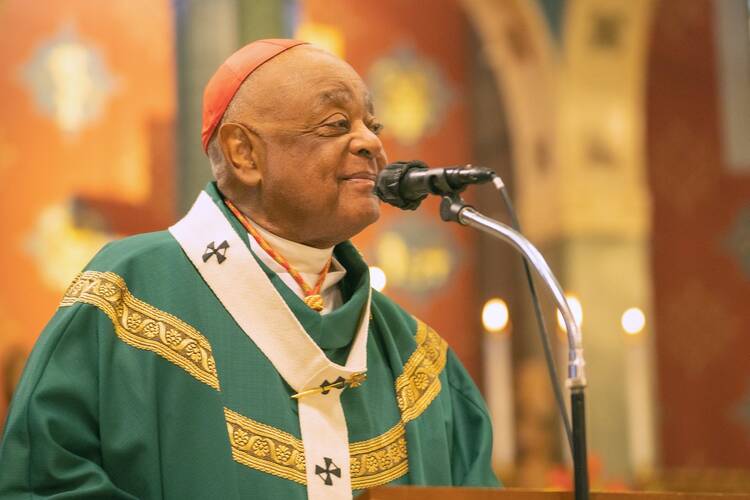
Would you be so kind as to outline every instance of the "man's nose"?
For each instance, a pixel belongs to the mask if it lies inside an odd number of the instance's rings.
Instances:
[[[382,143],[379,137],[365,125],[361,124],[350,144],[350,149],[351,153],[366,159],[369,160],[375,159],[380,160],[385,157]]]

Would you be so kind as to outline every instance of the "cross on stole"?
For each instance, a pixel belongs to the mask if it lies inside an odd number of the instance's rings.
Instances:
[[[325,485],[329,486],[333,485],[332,476],[341,477],[341,469],[328,457],[324,457],[324,461],[325,467],[321,467],[320,465],[315,465],[315,474],[319,476],[323,481]]]
[[[229,246],[228,242],[225,240],[216,247],[213,241],[208,244],[204,253],[202,257],[204,263],[208,261],[212,256],[216,256],[216,258],[219,264],[223,263],[226,259],[226,253]]]

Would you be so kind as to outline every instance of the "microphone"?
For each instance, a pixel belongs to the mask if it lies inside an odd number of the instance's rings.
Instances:
[[[402,161],[389,164],[377,176],[374,192],[381,200],[404,210],[415,210],[426,196],[430,194],[445,196],[463,191],[469,184],[478,184],[490,181],[497,176],[492,170],[482,167],[474,167],[470,166],[458,167],[430,168],[424,163],[418,160],[406,162]]]

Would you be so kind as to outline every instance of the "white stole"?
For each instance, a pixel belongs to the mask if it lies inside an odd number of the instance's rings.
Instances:
[[[309,336],[224,215],[207,193],[202,192],[188,214],[169,230],[213,292],[240,327],[265,355],[284,379],[297,393],[334,382],[340,377],[348,379],[356,373],[365,372],[367,367],[366,353],[369,319],[370,299],[369,295],[362,313],[348,359],[343,366],[331,362],[316,343]],[[301,397],[298,402],[301,436],[304,445],[308,496],[311,500],[352,498],[351,486],[348,433],[343,409],[340,401],[341,389],[332,389],[326,394],[318,393]]]

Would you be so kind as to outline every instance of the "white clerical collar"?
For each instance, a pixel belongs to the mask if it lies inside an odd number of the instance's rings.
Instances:
[[[334,247],[321,249],[305,245],[285,239],[266,230],[248,218],[248,220],[272,248],[284,257],[294,268],[298,270],[308,284],[314,284],[327,261],[332,255]],[[346,276],[346,270],[334,257],[327,275],[321,287],[326,304],[323,314],[326,314],[340,305],[342,301],[336,285]],[[251,250],[267,267],[280,276],[285,283],[299,296],[303,296],[302,291],[289,274],[276,260],[263,250],[252,235],[248,235]]]
[[[295,269],[301,273],[312,274],[318,275],[332,255],[334,247],[320,249],[285,239],[266,230],[253,221],[249,219],[248,220],[273,249],[283,256]],[[251,243],[254,242],[254,238],[250,237]]]

